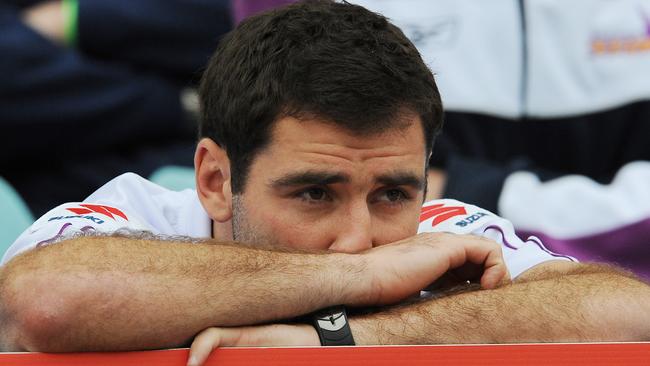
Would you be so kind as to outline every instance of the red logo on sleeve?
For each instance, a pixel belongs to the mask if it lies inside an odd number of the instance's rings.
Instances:
[[[86,214],[95,213],[101,214],[109,217],[115,220],[114,215],[121,217],[125,220],[129,221],[128,220],[127,216],[121,211],[113,207],[101,205],[91,204],[80,204],[81,207],[77,208],[69,208],[65,209],[78,215],[82,215]]]
[[[425,206],[421,208],[420,223],[430,218],[435,217],[432,222],[432,227],[437,225],[453,217],[467,214],[465,207],[459,206],[455,206],[445,207],[444,204],[436,204],[429,206]]]

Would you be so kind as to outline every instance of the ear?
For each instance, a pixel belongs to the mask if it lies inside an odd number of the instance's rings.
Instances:
[[[230,163],[226,151],[209,138],[204,138],[199,141],[197,146],[194,159],[197,193],[202,205],[210,217],[217,222],[226,222],[232,218],[232,195],[231,186]]]

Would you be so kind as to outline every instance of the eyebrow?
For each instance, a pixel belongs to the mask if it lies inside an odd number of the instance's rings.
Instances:
[[[309,185],[326,185],[340,183],[346,183],[350,180],[348,176],[340,173],[335,173],[323,171],[317,171],[307,170],[309,171],[298,172],[289,174],[271,181],[270,186],[274,188]]]
[[[309,170],[305,171],[292,173],[270,181],[270,186],[276,188],[311,185],[327,185],[339,183],[348,183],[350,180],[349,176],[339,173],[335,173],[324,171],[317,171]],[[409,172],[403,172],[399,171],[379,176],[376,180],[380,184],[388,186],[408,186],[418,190],[423,190],[425,186],[425,178]]]
[[[377,179],[378,183],[388,186],[408,186],[414,189],[419,190],[424,190],[425,186],[425,178],[421,176],[408,172],[401,171],[397,171],[389,174],[379,176]]]

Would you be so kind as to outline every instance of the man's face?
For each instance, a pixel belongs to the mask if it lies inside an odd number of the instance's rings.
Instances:
[[[393,242],[416,234],[425,185],[425,149],[423,133],[419,117],[409,117],[409,126],[366,137],[355,135],[334,125],[315,120],[299,120],[289,117],[277,121],[268,147],[258,154],[251,166],[243,193],[233,197],[233,239],[240,242],[287,246],[302,249],[328,249],[343,252],[357,252],[376,246]]]

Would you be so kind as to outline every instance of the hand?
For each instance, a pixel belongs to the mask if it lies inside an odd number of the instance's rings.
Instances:
[[[51,0],[49,1],[40,2],[26,9],[23,13],[23,20],[26,24],[46,38],[60,44],[64,44],[64,30],[66,22],[66,14],[63,12],[61,0]]]
[[[213,327],[206,329],[198,334],[195,338],[191,346],[187,366],[199,366],[204,363],[212,351],[218,347],[268,346],[320,346],[320,342],[316,331],[312,326],[303,324],[288,325],[282,324],[274,324],[270,325],[241,327],[222,327],[224,328]]]
[[[368,294],[346,304],[355,306],[380,305],[394,303],[416,293],[442,277],[449,271],[454,271],[455,275],[465,279],[479,279],[482,287],[487,290],[511,281],[502,254],[500,245],[488,239],[470,235],[460,235],[444,233],[423,233],[398,242],[374,248],[361,254],[367,258],[367,267],[366,275],[359,278],[362,286],[367,286],[366,291],[361,293]]]

